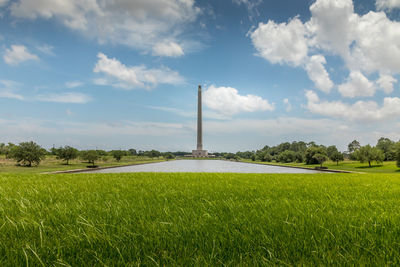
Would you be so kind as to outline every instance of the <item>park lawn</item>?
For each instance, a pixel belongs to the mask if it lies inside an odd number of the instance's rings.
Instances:
[[[38,166],[27,167],[21,166],[17,166],[15,161],[11,159],[6,159],[4,155],[0,155],[0,173],[42,173],[58,171],[62,171],[78,169],[87,169],[87,166],[93,165],[79,159],[75,160],[71,160],[67,166],[66,162],[58,159],[54,156],[48,156],[43,160],[42,160]],[[119,162],[115,160],[112,156],[104,156],[99,160],[94,163],[99,167],[106,167],[119,166],[139,164],[147,163],[165,161],[162,158],[158,159],[155,158],[153,159],[147,157],[127,156],[123,157]]]
[[[347,160],[338,163],[330,161],[324,162],[323,166],[329,169],[334,170],[339,170],[355,172],[374,173],[400,173],[400,168],[396,166],[396,162],[394,161],[383,162],[381,163],[372,162],[371,166],[370,168],[368,163],[361,163],[357,161],[351,161]],[[240,160],[243,162],[263,164],[271,165],[286,166],[292,166],[296,167],[309,168],[313,169],[320,166],[319,164],[312,165],[308,165],[304,163],[288,163],[270,162],[266,162],[246,160]]]
[[[400,265],[400,174],[263,174],[151,173],[98,174],[0,174],[0,266],[105,266],[128,265],[163,266],[168,265],[199,266],[316,265],[384,266],[385,265]]]

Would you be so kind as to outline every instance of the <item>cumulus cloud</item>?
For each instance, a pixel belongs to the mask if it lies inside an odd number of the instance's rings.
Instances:
[[[274,104],[270,104],[267,100],[257,96],[249,94],[244,96],[239,94],[237,89],[230,87],[218,87],[211,85],[204,93],[204,104],[209,108],[217,111],[223,114],[229,115],[233,115],[242,112],[269,111],[274,110]]]
[[[32,60],[39,60],[38,56],[34,54],[30,53],[26,47],[22,45],[11,45],[11,49],[6,49],[5,53],[3,57],[4,60],[7,64],[12,65],[17,65],[22,62]]]
[[[339,85],[338,89],[340,93],[343,97],[347,97],[352,98],[360,96],[362,97],[365,96],[372,96],[375,94],[376,88],[373,82],[369,81],[361,72],[357,71],[355,72],[351,72],[346,83]]]
[[[326,60],[324,56],[320,55],[313,55],[307,63],[305,67],[309,77],[314,83],[317,89],[318,89],[324,92],[329,93],[331,89],[332,89],[334,85],[330,78],[328,73],[325,68]]]
[[[400,0],[376,0],[376,6],[377,10],[390,10],[396,8],[400,8]]]
[[[93,71],[96,73],[101,73],[105,74],[105,78],[101,78],[97,80],[97,84],[106,85],[110,85],[114,87],[122,88],[126,89],[141,88],[151,89],[159,84],[170,84],[175,85],[183,83],[184,79],[180,76],[178,72],[169,69],[165,67],[158,69],[147,69],[144,65],[136,66],[132,66],[128,67],[115,58],[108,58],[104,53],[98,53],[98,61],[97,61]]]
[[[393,92],[394,88],[394,83],[395,83],[399,82],[392,76],[387,74],[383,74],[381,73],[379,78],[377,81],[378,84],[381,89],[387,94],[389,94]]]
[[[297,66],[301,65],[307,57],[308,48],[307,43],[305,26],[303,24],[298,18],[294,18],[287,23],[278,24],[273,21],[269,20],[267,24],[259,23],[258,28],[250,34],[253,44],[258,51],[258,55],[273,63],[285,64],[285,63]]]
[[[79,104],[83,104],[87,103],[91,101],[91,97],[87,95],[82,93],[71,92],[68,92],[64,93],[60,93],[56,94],[56,93],[41,95],[36,96],[35,99],[39,101],[46,102],[67,103]]]
[[[358,101],[353,104],[347,104],[340,101],[321,101],[316,93],[312,91],[306,91],[306,97],[308,101],[306,107],[310,112],[324,116],[338,118],[356,122],[369,122],[393,119],[400,115],[400,98],[396,97],[388,97],[384,98],[381,108],[375,101]]]
[[[105,1],[97,0],[73,0],[65,1],[43,0],[18,0],[11,5],[11,15],[21,19],[29,19],[33,20],[37,18],[52,19],[58,21],[70,29],[80,32],[85,35],[97,39],[99,43],[115,43],[124,45],[147,52],[151,52],[156,45],[164,40],[174,40],[175,43],[183,43],[190,44],[182,36],[185,31],[186,25],[195,21],[201,12],[200,8],[196,7],[194,0],[134,0],[136,1],[124,0]],[[170,56],[171,52],[167,50],[165,54],[159,53],[157,55]],[[171,55],[176,57],[176,53]]]
[[[366,96],[372,96],[375,89],[365,80],[377,73],[389,73],[393,75],[400,74],[400,22],[389,19],[384,12],[377,12],[371,11],[363,15],[355,14],[352,0],[317,0],[310,6],[311,16],[310,20],[303,23],[296,17],[285,23],[278,24],[269,20],[267,24],[261,23],[250,35],[254,46],[260,55],[271,63],[287,64],[293,66],[299,66],[305,68],[310,78],[314,83],[316,88],[325,92],[329,92],[333,85],[325,68],[326,60],[323,53],[341,57],[350,73],[355,73],[341,88],[347,97]],[[381,1],[377,0],[377,7],[395,7],[398,1]],[[349,80],[357,80],[358,76],[358,81],[368,85],[366,89],[358,89],[354,86],[356,82],[349,84]],[[384,84],[385,88],[381,87],[386,93],[390,91],[391,85],[382,80],[373,83]],[[391,81],[392,85],[398,81]]]

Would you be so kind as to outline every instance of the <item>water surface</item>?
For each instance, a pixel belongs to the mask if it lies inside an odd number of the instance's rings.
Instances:
[[[237,162],[218,160],[176,160],[170,161],[130,166],[121,167],[92,171],[98,173],[118,173],[141,172],[202,172],[225,173],[319,173],[318,171],[294,168],[275,166]]]

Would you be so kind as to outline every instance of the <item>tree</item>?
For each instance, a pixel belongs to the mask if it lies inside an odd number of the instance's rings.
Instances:
[[[330,160],[331,160],[337,163],[338,166],[339,162],[339,161],[343,161],[344,160],[344,156],[342,152],[341,154],[338,150],[337,152],[332,153],[330,157],[329,156]]]
[[[112,156],[117,160],[118,163],[122,158],[126,154],[125,151],[119,150],[115,150],[111,151]]]
[[[10,149],[9,156],[10,158],[14,159],[20,164],[24,165],[28,167],[31,167],[33,162],[35,165],[39,165],[40,161],[45,158],[46,154],[46,150],[41,147],[37,144],[31,141],[32,142],[23,142],[16,146],[15,145]]]
[[[152,150],[150,151],[146,151],[144,154],[144,155],[149,157],[152,158],[157,157],[157,158],[161,156],[161,152],[160,152],[156,150]]]
[[[0,155],[3,154],[5,154],[6,150],[6,145],[4,143],[0,143]]]
[[[378,141],[376,147],[377,148],[383,151],[385,158],[384,160],[387,161],[395,160],[396,158],[396,151],[395,153],[396,147],[396,143],[388,138],[381,137]]]
[[[314,164],[320,164],[320,163],[315,157],[314,159],[314,155],[319,154],[327,155],[326,149],[325,147],[317,146],[312,146],[308,148],[305,153],[305,160],[307,165]]]
[[[370,167],[371,167],[371,163],[372,161],[376,161],[378,163],[382,162],[384,159],[384,153],[379,149],[375,147],[371,147],[370,145],[366,145],[366,146],[361,147],[355,152],[355,156],[357,160],[358,160],[362,163],[364,162],[368,162],[369,166]]]
[[[353,140],[352,142],[348,144],[348,151],[350,154],[356,151],[361,147],[359,142],[357,140]]]
[[[69,146],[64,146],[66,147],[61,147],[57,149],[57,154],[56,154],[58,159],[60,159],[65,160],[67,165],[69,164],[69,160],[72,160],[77,158],[78,156],[78,150],[74,148]]]
[[[397,167],[399,167],[400,169],[400,143],[399,141],[396,145],[396,163]]]
[[[285,150],[285,151],[279,154],[277,159],[279,160],[277,161],[284,163],[288,163],[296,161],[296,152],[288,150]]]
[[[313,158],[319,163],[321,168],[322,168],[323,161],[324,163],[328,158],[326,154],[318,153],[317,153],[313,155]]]
[[[136,149],[129,149],[128,151],[131,156],[133,156],[137,155],[137,153]]]
[[[332,155],[335,153],[339,152],[336,146],[332,145],[332,146],[327,147],[327,155],[331,160]]]
[[[164,156],[167,160],[172,159],[176,158],[175,157],[172,153],[166,153]]]
[[[99,159],[100,155],[97,150],[85,150],[87,151],[82,151],[81,158],[89,163],[92,163],[94,167],[95,165],[95,161],[97,161]]]

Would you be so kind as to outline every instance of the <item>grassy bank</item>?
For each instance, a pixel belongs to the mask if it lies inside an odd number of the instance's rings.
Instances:
[[[287,265],[375,265],[400,265],[400,175],[392,174],[214,174],[170,174],[134,173],[130,174],[66,174],[60,175],[0,174],[0,266],[42,265],[83,266],[108,265],[182,265],[186,266],[223,265],[263,265],[268,264]]]
[[[328,167],[328,169],[350,171],[354,172],[377,173],[400,173],[400,168],[396,167],[396,162],[394,161],[383,162],[378,164],[373,161],[372,167],[369,167],[368,163],[361,163],[357,161],[346,161],[348,160],[337,163],[336,162],[328,161],[323,164],[324,167]],[[270,162],[266,162],[246,160],[240,160],[243,162],[255,163],[271,165],[286,166],[291,166],[298,167],[316,169],[314,168],[320,166],[319,164],[313,165],[307,165],[304,163],[288,163]]]
[[[11,159],[6,159],[4,155],[0,155],[0,173],[40,173],[71,170],[78,169],[86,169],[90,164],[81,160],[71,160],[68,165],[63,161],[58,159],[54,156],[48,156],[37,166],[29,167],[17,166],[15,161]],[[130,156],[124,156],[118,163],[113,157],[109,156],[103,156],[101,159],[95,162],[95,165],[102,167],[120,166],[147,163],[165,161],[161,158],[158,159],[154,158],[154,159],[146,157]]]

